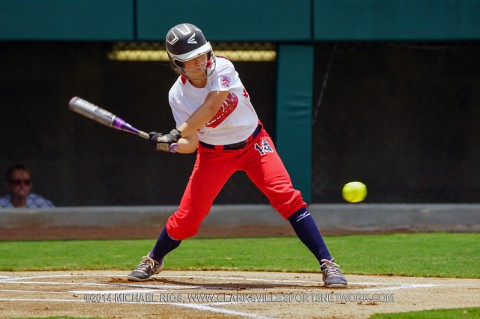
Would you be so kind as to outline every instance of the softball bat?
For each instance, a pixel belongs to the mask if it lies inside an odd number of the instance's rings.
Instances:
[[[139,136],[145,139],[149,139],[149,135],[145,132],[137,129],[119,117],[104,109],[88,101],[76,96],[72,98],[69,102],[69,109],[85,117],[107,126],[115,129],[131,133]]]

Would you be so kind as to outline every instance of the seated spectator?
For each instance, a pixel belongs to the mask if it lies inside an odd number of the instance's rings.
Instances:
[[[32,185],[32,178],[31,173],[27,166],[21,164],[17,164],[7,169],[6,176],[5,185],[9,193],[9,194],[0,197],[0,208],[43,208],[54,207],[52,202],[37,194],[31,193]]]

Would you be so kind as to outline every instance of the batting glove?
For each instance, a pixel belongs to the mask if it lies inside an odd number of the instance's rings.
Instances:
[[[153,131],[148,133],[149,137],[148,142],[149,140],[149,143],[153,149],[156,149],[157,139],[163,135],[162,133],[158,133],[158,132]]]
[[[150,132],[149,135],[150,136],[149,141],[153,148],[158,151],[162,151],[167,152],[176,153],[178,149],[178,141],[181,137],[181,132],[176,129],[172,129],[169,133],[164,135],[160,133],[154,132]]]

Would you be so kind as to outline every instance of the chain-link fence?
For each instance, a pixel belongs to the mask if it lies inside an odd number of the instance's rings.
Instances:
[[[132,135],[112,130],[81,117],[67,109],[67,104],[71,97],[80,96],[97,104],[116,114],[140,129],[147,131],[168,131],[175,126],[168,102],[168,91],[177,77],[164,59],[157,58],[158,52],[163,50],[162,43],[48,42],[0,42],[0,106],[2,121],[0,128],[0,141],[3,150],[0,156],[0,169],[17,162],[24,162],[32,168],[34,180],[33,191],[52,199],[57,206],[90,205],[157,205],[178,204],[193,166],[195,155],[177,155],[153,152],[146,142]],[[276,52],[272,44],[214,44],[214,49],[233,56],[234,63],[258,113],[267,129],[274,135],[275,75],[276,71],[275,56],[264,56]],[[245,203],[266,202],[263,196],[243,174],[234,174],[218,198],[217,203]],[[117,58],[114,54],[125,54],[128,50],[138,54],[137,58],[123,59]],[[145,59],[145,54],[140,51],[151,51],[153,58]],[[245,56],[245,52],[250,52],[251,57]],[[244,57],[238,56],[243,51]]]
[[[315,80],[313,110],[313,203],[341,203],[340,188],[346,181],[363,180],[369,188],[368,203],[411,203],[436,202],[459,203],[478,202],[480,197],[480,124],[480,92],[476,87],[480,83],[479,42],[433,43],[380,42],[348,43],[318,43],[315,48]],[[59,206],[88,205],[177,205],[189,176],[196,155],[176,155],[153,152],[146,142],[132,135],[112,130],[67,111],[67,103],[71,97],[77,95],[92,101],[117,114],[135,126],[145,130],[168,131],[174,126],[167,99],[168,90],[176,77],[166,61],[162,43],[58,42],[0,42],[0,106],[2,122],[0,129],[0,169],[19,161],[31,166],[34,176],[33,190],[51,199]],[[262,121],[274,138],[276,80],[275,45],[267,43],[212,43],[216,53],[232,58]],[[264,197],[241,172],[232,177],[215,203],[268,203]]]
[[[362,180],[369,188],[368,203],[467,203],[480,201],[480,104],[480,42],[433,43],[371,42],[367,43],[326,43],[316,45],[315,90],[313,134],[313,202],[341,202],[341,188],[344,183],[353,180]]]

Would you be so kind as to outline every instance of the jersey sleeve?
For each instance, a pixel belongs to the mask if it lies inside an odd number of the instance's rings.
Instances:
[[[213,75],[212,84],[210,91],[229,91],[238,84],[239,78],[238,74],[235,69],[233,64],[228,60],[221,57],[217,57],[217,60],[221,60],[222,63],[217,63],[217,67]]]
[[[172,113],[174,119],[177,126],[184,122],[188,119],[189,115],[184,109],[181,102],[178,91],[178,84],[179,86],[178,79],[177,81],[172,87],[169,92],[169,103]]]
[[[172,112],[173,117],[176,124],[176,126],[178,126],[183,123],[188,119],[190,115],[187,112],[183,111],[182,111],[178,108],[174,106],[174,101],[173,103],[171,102],[170,104]]]

